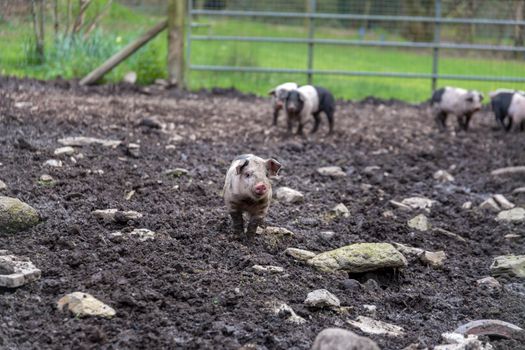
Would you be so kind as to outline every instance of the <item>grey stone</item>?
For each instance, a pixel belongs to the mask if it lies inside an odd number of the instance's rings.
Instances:
[[[320,175],[324,176],[337,177],[343,177],[347,175],[342,169],[341,167],[337,166],[330,166],[326,167],[321,167],[317,169],[317,171]]]
[[[116,313],[114,309],[95,298],[89,294],[81,292],[74,292],[69,294],[68,294],[58,300],[57,307],[60,311],[64,311],[65,307],[77,317],[90,316],[96,316],[108,318],[114,317]]]
[[[129,237],[130,238],[136,238],[140,241],[143,242],[149,240],[153,240],[155,239],[157,234],[153,231],[146,229],[143,228],[139,229],[134,229],[134,230],[130,232],[124,233],[120,231],[110,233],[110,237],[113,238],[121,238],[125,239]]]
[[[506,199],[503,195],[499,194],[495,194],[493,197],[494,199],[502,209],[508,210],[514,208],[515,206],[516,205],[512,203]]]
[[[331,239],[335,236],[335,232],[333,231],[321,231],[320,233],[319,231],[319,236],[327,240]]]
[[[519,187],[513,190],[513,193],[517,194],[521,193],[525,193],[525,186],[523,187]]]
[[[311,348],[311,350],[380,350],[379,346],[374,341],[369,338],[358,335],[351,331],[339,328],[326,328],[317,335]]]
[[[348,209],[343,203],[340,203],[335,206],[335,207],[331,209],[331,214],[335,217],[341,217],[346,218],[350,217],[350,213]]]
[[[473,204],[472,203],[471,201],[467,201],[462,204],[462,209],[469,210],[471,209]]]
[[[111,140],[95,138],[91,137],[78,136],[76,137],[69,137],[63,138],[58,140],[59,143],[65,146],[73,146],[80,147],[93,144],[99,144],[105,147],[116,147],[120,145],[122,141],[116,140]]]
[[[35,225],[40,221],[40,217],[37,211],[27,204],[15,198],[0,196],[0,234],[5,233],[14,233],[25,230]]]
[[[29,259],[9,254],[9,252],[4,250],[0,252],[0,287],[14,288],[19,287],[33,281],[38,280],[41,276],[41,270],[36,268]]]
[[[315,308],[332,307],[340,307],[340,300],[336,296],[325,289],[319,289],[308,293],[307,297],[303,303],[309,307]]]
[[[275,198],[279,201],[288,204],[300,203],[304,202],[304,195],[300,192],[295,190],[288,187],[281,187],[276,190],[275,194]]]
[[[61,147],[54,150],[54,155],[58,156],[65,155],[72,155],[75,153],[75,149],[73,147],[69,146],[63,146],[65,147]]]
[[[418,257],[425,252],[423,249],[419,248],[411,247],[403,244],[397,243],[392,243],[392,244],[398,251],[404,255],[409,256],[414,256]]]
[[[494,258],[493,262],[490,267],[491,274],[495,276],[505,275],[513,277],[525,278],[525,255],[507,255],[505,256],[498,256]]]
[[[420,214],[415,217],[411,219],[407,222],[407,225],[411,228],[421,231],[428,231],[430,228],[430,224],[427,217],[423,214]]]
[[[370,334],[384,335],[396,337],[404,335],[404,330],[402,327],[377,320],[364,316],[358,316],[356,320],[348,320],[347,322],[351,325],[361,330],[362,332]]]
[[[252,268],[253,269],[257,271],[263,272],[280,273],[284,272],[284,268],[277,266],[268,265],[264,266],[260,265],[253,265]]]
[[[352,273],[359,273],[384,268],[395,268],[408,266],[406,258],[389,243],[358,243],[346,246],[319,254],[307,261],[307,263],[323,271],[332,271],[343,270]]]
[[[498,204],[494,199],[495,198],[490,197],[481,203],[479,207],[482,209],[487,210],[489,210],[495,212],[499,212],[501,209]]]
[[[5,190],[7,189],[7,185],[2,181],[0,179],[0,191]]]
[[[121,211],[117,209],[113,209],[95,210],[91,213],[97,218],[103,220],[107,222],[126,222],[132,220],[137,220],[143,217],[141,213],[134,211]]]
[[[403,199],[401,203],[413,209],[424,209],[428,210],[437,202],[424,197],[411,197]]]
[[[489,319],[485,319],[481,320],[477,320],[469,322],[458,327],[454,332],[461,334],[481,336],[483,335],[490,336],[495,336],[505,338],[512,338],[517,333],[523,332],[523,329],[511,323],[499,320]]]
[[[377,313],[377,306],[375,305],[363,304],[362,306],[363,308],[367,313],[370,317],[375,318]]]
[[[478,336],[472,335],[465,336],[462,334],[452,332],[448,333],[442,333],[442,339],[447,344],[435,346],[433,350],[491,350],[494,348],[488,343],[483,343],[478,340]]]
[[[52,159],[48,159],[50,160],[45,161],[43,165],[45,166],[54,167],[62,167],[63,165],[62,161],[60,160]]]
[[[285,228],[281,227],[268,226],[264,228],[258,227],[257,230],[257,234],[274,235],[272,236],[284,237],[286,236],[291,237],[295,235],[293,232]]]
[[[342,283],[343,288],[349,290],[357,290],[361,288],[361,284],[357,280],[353,279],[345,279]]]
[[[497,217],[496,220],[500,221],[513,222],[521,222],[525,221],[525,208],[518,207],[509,210],[505,210],[500,212]]]
[[[441,182],[452,182],[455,180],[453,176],[450,173],[445,170],[438,170],[433,174],[433,178]]]
[[[316,256],[316,253],[307,250],[296,248],[287,248],[285,251],[286,254],[293,257],[294,258],[301,261],[306,261]]]
[[[281,318],[285,319],[287,322],[295,324],[302,324],[307,323],[305,319],[297,315],[291,307],[284,303],[279,301],[274,301],[266,303],[273,313]]]
[[[46,182],[50,182],[54,181],[54,178],[51,176],[47,174],[42,174],[44,175],[41,175],[39,179],[41,180],[39,181]]]
[[[425,251],[424,253],[420,255],[420,260],[424,263],[433,267],[442,267],[444,264],[444,260],[446,259],[446,255],[444,251],[439,251],[435,252]]]
[[[482,278],[477,280],[476,282],[479,287],[485,288],[491,290],[501,290],[501,285],[498,280],[493,277],[489,276],[488,277]]]

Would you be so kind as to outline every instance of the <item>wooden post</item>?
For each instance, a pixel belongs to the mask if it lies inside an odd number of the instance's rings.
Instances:
[[[135,52],[161,32],[167,27],[167,21],[165,20],[155,26],[135,41],[131,43],[125,47],[119,52],[114,55],[99,67],[90,73],[80,81],[80,85],[88,85],[93,83],[100,79],[104,75],[115,67],[124,60]]]
[[[184,71],[185,67],[184,62],[184,21],[186,13],[186,0],[169,0],[168,9],[168,74],[170,83],[175,83],[178,89],[183,88],[185,83],[184,78]]]

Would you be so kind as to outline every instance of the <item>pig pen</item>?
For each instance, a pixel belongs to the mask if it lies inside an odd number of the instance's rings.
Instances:
[[[483,200],[498,192],[517,205],[525,205],[525,194],[512,192],[525,184],[524,175],[490,176],[493,169],[513,165],[525,165],[525,136],[496,130],[493,115],[486,110],[474,116],[468,133],[439,133],[427,106],[369,99],[358,102],[338,101],[335,117],[335,135],[326,138],[326,118],[316,135],[307,139],[285,138],[285,116],[280,116],[278,128],[271,128],[272,114],[270,100],[222,89],[186,94],[154,87],[140,88],[125,85],[85,88],[64,81],[46,82],[0,78],[0,179],[8,186],[0,194],[21,199],[38,210],[44,221],[25,232],[0,236],[0,248],[28,258],[42,271],[41,279],[15,289],[0,289],[0,349],[233,349],[309,349],[317,333],[328,327],[342,327],[372,338],[383,349],[401,349],[415,343],[421,349],[442,343],[440,333],[453,331],[460,325],[476,319],[498,319],[525,327],[525,296],[522,278],[498,278],[503,288],[493,291],[478,286],[476,281],[489,275],[493,256],[525,253],[525,223],[496,222],[496,213],[477,208]],[[233,239],[221,195],[225,173],[233,157],[244,152],[277,159],[283,166],[279,178],[273,181],[274,190],[284,185],[304,193],[304,202],[291,205],[273,201],[266,223],[291,230],[296,235],[279,237],[260,235],[249,245]],[[355,274],[321,272],[283,253],[288,246],[321,252],[357,242],[396,242],[433,251],[444,250],[447,256],[442,268],[432,268],[409,256],[407,268]],[[87,292],[116,309],[113,319],[94,317],[79,318],[57,311],[56,300],[73,291]],[[370,316],[370,309],[362,305],[376,305],[375,318],[404,328],[404,335],[396,337],[363,333],[346,322],[361,315]],[[85,136],[122,141],[116,148],[97,145],[76,147],[73,156],[54,156],[59,138]],[[303,304],[307,294],[323,287],[340,298],[342,309],[310,309]],[[111,208],[136,211],[144,215],[136,220],[99,221],[91,211]],[[419,195],[437,201],[431,210],[403,210],[389,202]],[[283,315],[276,315],[267,304],[273,301],[285,302],[307,322],[300,324],[289,323]],[[155,240],[116,239],[111,232],[128,232],[137,227],[156,232]],[[525,339],[490,339],[495,349],[525,349]],[[426,215],[432,227],[425,232],[408,227],[407,221],[420,213]],[[317,167],[339,165],[347,175],[340,177],[320,176]],[[454,182],[439,182],[432,175],[441,168],[454,175]],[[350,216],[333,217],[329,210],[341,202],[349,209]],[[282,266],[284,272],[271,273],[253,270],[252,265]],[[48,159],[62,160],[62,167],[43,166]],[[43,174],[51,175],[53,182],[39,180]],[[472,209],[461,209],[467,200],[472,202]]]

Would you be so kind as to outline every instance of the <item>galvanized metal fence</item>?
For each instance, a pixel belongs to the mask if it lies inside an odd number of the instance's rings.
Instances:
[[[322,2],[315,0],[306,0],[303,11],[287,11],[283,12],[245,9],[240,10],[229,9],[225,6],[218,8],[211,6],[196,6],[196,0],[187,0],[189,18],[186,36],[186,54],[187,66],[190,71],[196,71],[270,73],[286,73],[305,74],[310,84],[314,75],[332,75],[366,77],[390,77],[412,79],[428,79],[434,91],[440,79],[458,80],[525,83],[525,74],[518,76],[473,75],[440,73],[440,59],[444,50],[455,50],[461,52],[471,51],[482,52],[491,52],[495,54],[512,53],[521,57],[518,61],[525,57],[525,47],[522,42],[518,45],[503,44],[451,42],[444,41],[441,34],[444,25],[456,25],[486,27],[488,31],[496,27],[503,27],[506,32],[515,28],[523,34],[525,23],[522,12],[511,19],[446,17],[443,14],[443,0],[427,0],[426,5],[432,7],[433,16],[396,15],[383,15],[364,13],[329,13],[318,10]],[[315,50],[326,45],[407,49],[426,49],[432,51],[432,58],[427,73],[406,71],[383,71],[324,69],[314,69]],[[229,65],[194,64],[191,49],[194,42],[244,42],[264,45],[268,43],[297,44],[307,45],[306,67],[302,68]],[[383,40],[327,38],[316,38],[317,23],[325,21],[340,21],[374,23],[411,23],[425,25],[431,29],[433,40],[420,41],[410,40],[401,40],[389,41]],[[214,19],[223,18],[236,18],[250,21],[256,19],[264,21],[287,20],[304,20],[307,28],[307,37],[286,37],[266,36],[195,34],[195,29],[204,25],[198,22],[201,17]]]

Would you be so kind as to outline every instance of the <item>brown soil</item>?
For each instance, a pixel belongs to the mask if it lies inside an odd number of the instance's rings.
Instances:
[[[503,237],[510,233],[524,234],[525,225],[496,223],[495,214],[460,208],[468,199],[477,207],[486,194],[501,193],[516,204],[525,205],[525,195],[512,195],[512,189],[525,185],[523,176],[490,177],[490,171],[500,167],[525,164],[525,137],[517,132],[506,134],[493,128],[493,118],[487,110],[476,116],[468,133],[453,132],[437,132],[426,106],[414,106],[392,101],[337,102],[335,136],[325,138],[326,120],[318,134],[305,140],[284,138],[284,116],[278,129],[271,129],[270,101],[225,90],[196,93],[176,93],[170,90],[151,90],[149,96],[130,86],[79,87],[70,82],[43,82],[0,78],[0,179],[8,184],[7,195],[19,198],[38,209],[45,220],[35,228],[20,234],[0,237],[0,248],[29,257],[42,271],[42,279],[16,290],[0,290],[0,349],[234,349],[251,342],[261,349],[309,349],[317,333],[330,325],[352,329],[345,321],[366,313],[363,304],[377,305],[377,319],[403,326],[408,335],[398,338],[371,336],[384,349],[400,349],[414,342],[429,347],[440,343],[440,334],[474,319],[495,318],[525,327],[525,298],[503,291],[491,293],[476,286],[476,280],[488,275],[492,257],[505,254],[525,254],[524,238],[510,240]],[[272,204],[266,223],[286,227],[297,234],[292,238],[270,239],[260,237],[250,245],[235,240],[229,232],[229,219],[219,196],[226,170],[234,156],[249,152],[278,159],[284,167],[274,186],[288,186],[304,192],[306,201],[299,205]],[[432,269],[411,258],[407,269],[354,275],[320,273],[282,253],[289,246],[320,252],[355,242],[399,242],[429,250],[445,250],[448,257],[442,269]],[[42,164],[52,156],[60,137],[80,135],[114,139],[141,144],[139,158],[130,157],[125,148],[82,147],[83,158],[74,163],[66,156],[62,168],[46,169]],[[56,311],[56,301],[66,293],[84,290],[118,310],[116,318],[109,320],[94,318],[78,319]],[[427,215],[433,226],[457,233],[468,241],[463,243],[433,231],[419,233],[407,227],[406,221],[420,212],[397,211],[388,202],[415,195],[426,196],[439,202]],[[348,315],[330,310],[312,311],[302,304],[308,292],[324,287],[339,297],[343,305],[351,307]],[[143,212],[143,219],[125,224],[99,222],[90,212],[107,207]],[[303,325],[292,325],[267,310],[267,301],[282,300],[308,321]],[[109,240],[108,233],[134,228],[149,228],[161,235],[156,241]],[[317,166],[340,165],[350,176],[330,180],[315,173]],[[327,211],[341,201],[351,210],[350,218],[325,221]],[[167,132],[136,125],[143,117],[157,117],[167,125]],[[431,177],[437,169],[449,169],[456,179],[452,185],[440,184]],[[284,266],[284,274],[261,274],[250,269],[253,264]],[[525,349],[520,340],[492,340],[496,349]],[[189,169],[189,176],[169,177],[163,172],[178,167]],[[57,180],[53,187],[39,183],[39,177],[46,172]],[[348,289],[344,282],[350,276],[363,284],[359,289]],[[319,232],[332,229],[336,236],[326,240]],[[385,210],[394,210],[395,218],[383,217]],[[137,191],[130,201],[124,198],[131,189]],[[364,169],[369,166],[380,166],[379,170]]]

